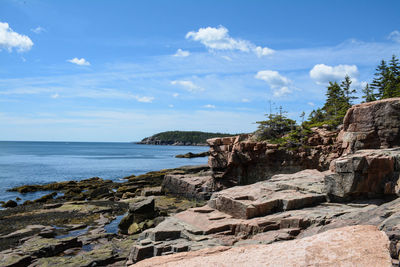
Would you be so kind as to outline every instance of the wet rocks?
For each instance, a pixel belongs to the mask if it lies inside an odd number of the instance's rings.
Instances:
[[[210,155],[210,154],[207,150],[206,152],[196,153],[189,152],[185,154],[181,154],[174,156],[177,158],[191,158],[202,157],[206,157]]]
[[[155,205],[155,201],[154,197],[147,197],[135,203],[131,203],[129,206],[129,211],[127,215],[122,219],[119,225],[120,232],[123,234],[133,234],[142,231],[142,230],[152,226],[152,222],[148,221],[156,217]]]
[[[2,207],[7,208],[12,208],[18,206],[17,202],[16,202],[13,200],[9,200],[3,204],[2,203]]]

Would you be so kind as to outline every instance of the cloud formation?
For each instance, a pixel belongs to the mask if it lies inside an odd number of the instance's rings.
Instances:
[[[204,108],[215,109],[216,107],[217,106],[210,104],[205,105],[203,106]]]
[[[201,43],[207,48],[211,50],[238,50],[244,52],[251,52],[255,53],[259,57],[269,55],[275,51],[267,47],[257,46],[249,41],[235,38],[232,38],[229,34],[228,29],[223,26],[219,26],[218,28],[210,27],[205,28],[201,28],[197,31],[191,31],[186,34],[186,39],[190,39]]]
[[[37,34],[38,34],[42,33],[46,31],[43,27],[39,26],[33,29],[31,29],[31,31]]]
[[[89,63],[86,59],[83,58],[79,59],[75,57],[75,58],[68,60],[67,61],[74,64],[82,66],[88,66],[90,65],[90,61]]]
[[[333,81],[338,81],[343,80],[346,75],[347,75],[353,78],[358,76],[358,69],[356,65],[343,65],[331,66],[323,64],[317,64],[311,69],[310,74],[309,72],[311,78],[318,84],[326,84],[330,81],[335,82]]]
[[[147,103],[152,103],[152,102],[154,99],[154,97],[140,96],[135,96],[135,97],[138,102]]]
[[[292,92],[290,88],[289,89],[289,85],[291,85],[291,81],[287,78],[279,74],[279,72],[270,70],[263,70],[258,72],[255,76],[256,79],[264,80],[270,87],[272,90],[273,88],[273,93],[275,97],[280,97],[288,94]]]
[[[177,85],[190,92],[195,92],[204,91],[204,88],[198,86],[191,81],[187,80],[173,80],[175,81],[171,81],[171,85]]]
[[[173,55],[176,57],[186,57],[190,55],[190,53],[191,52],[180,49],[178,49],[176,53]]]
[[[10,28],[8,23],[6,23],[0,22],[0,50],[3,48],[8,50],[10,52],[15,48],[19,52],[24,52],[30,50],[33,45],[32,41],[28,36],[20,34],[16,32],[15,32]]]
[[[395,30],[389,34],[388,39],[396,42],[400,43],[400,32],[397,30]]]

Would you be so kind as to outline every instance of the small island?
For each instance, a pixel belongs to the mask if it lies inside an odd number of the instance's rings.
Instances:
[[[164,132],[158,133],[152,136],[145,138],[136,144],[160,145],[165,145],[188,146],[208,146],[205,140],[218,137],[231,137],[237,135],[237,134],[220,133],[216,133],[196,131],[166,131]]]

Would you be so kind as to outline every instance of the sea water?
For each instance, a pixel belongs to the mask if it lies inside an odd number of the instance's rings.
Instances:
[[[122,178],[133,174],[138,175],[151,171],[177,167],[185,165],[207,164],[207,157],[190,159],[182,158],[175,158],[175,155],[189,152],[198,153],[207,151],[209,147],[191,146],[168,146],[142,145],[131,143],[70,142],[11,142],[5,141],[0,143],[0,202],[21,197],[20,203],[40,197],[49,192],[40,192],[21,194],[14,192],[6,192],[9,188],[29,184],[42,184],[70,180],[80,180],[92,177],[98,177],[115,181],[122,182]]]

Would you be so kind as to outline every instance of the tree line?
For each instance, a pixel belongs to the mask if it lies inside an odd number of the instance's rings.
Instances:
[[[346,75],[340,83],[330,81],[326,91],[326,99],[323,107],[312,111],[309,115],[307,120],[304,122],[305,113],[301,113],[301,126],[297,125],[295,121],[285,117],[285,113],[281,107],[279,113],[273,114],[267,114],[267,120],[257,122],[258,128],[255,133],[259,140],[274,139],[278,139],[287,134],[294,136],[298,135],[303,136],[312,127],[326,125],[333,128],[341,124],[347,111],[352,105],[354,100],[358,98],[354,95],[358,92],[352,86],[351,76]],[[389,61],[381,60],[380,64],[376,67],[376,72],[372,81],[369,85],[368,82],[361,91],[362,95],[362,102],[368,102],[395,97],[400,97],[400,65],[399,60],[394,54]]]

